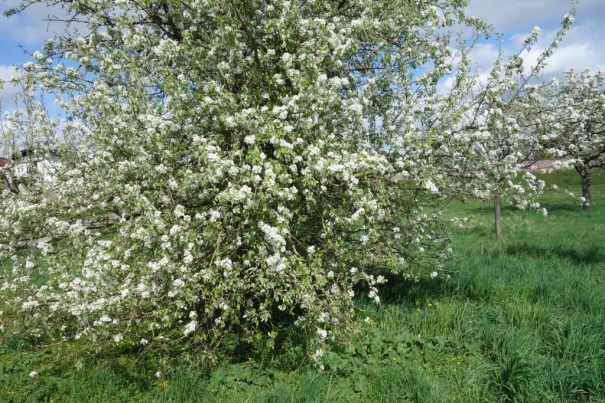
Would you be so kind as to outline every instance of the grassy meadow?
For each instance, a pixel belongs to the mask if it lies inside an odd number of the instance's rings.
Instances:
[[[494,235],[492,203],[473,200],[452,205],[446,212],[448,216],[474,217],[464,228],[454,229],[454,257],[445,268],[451,279],[441,276],[414,283],[391,277],[382,292],[382,308],[361,297],[359,321],[365,331],[351,336],[348,345],[326,356],[323,372],[309,364],[300,335],[294,330],[279,335],[274,348],[241,344],[235,339],[226,343],[217,366],[205,367],[182,364],[178,356],[139,354],[135,346],[122,345],[85,356],[76,343],[58,347],[34,345],[16,335],[0,343],[0,402],[360,402],[605,402],[605,174],[593,177],[593,212],[583,212],[579,201],[563,194],[548,191],[540,201],[550,211],[547,217],[506,207],[502,208],[504,240],[497,242]],[[580,177],[574,172],[558,172],[543,179],[580,194]]]

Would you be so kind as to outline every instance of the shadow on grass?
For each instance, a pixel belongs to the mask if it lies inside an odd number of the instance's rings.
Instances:
[[[405,305],[411,308],[425,305],[427,301],[433,301],[445,298],[453,298],[463,301],[475,301],[483,303],[491,303],[497,295],[498,283],[509,281],[511,270],[525,267],[527,262],[523,260],[510,266],[508,270],[502,271],[500,265],[495,265],[493,271],[486,266],[491,266],[491,259],[497,260],[505,256],[516,258],[528,257],[536,261],[544,261],[550,259],[563,260],[569,262],[579,269],[586,268],[591,265],[605,264],[605,251],[597,244],[587,245],[580,248],[552,246],[548,247],[525,243],[521,243],[486,251],[486,261],[478,262],[479,266],[472,265],[457,273],[453,278],[448,280],[442,277],[434,279],[428,278],[423,278],[416,280],[408,280],[397,275],[381,273],[387,278],[387,284],[380,288],[380,297],[383,303]],[[360,287],[355,290],[357,295],[366,295],[370,290],[366,287]],[[519,276],[526,276],[522,272]]]
[[[487,204],[479,206],[472,205],[473,214],[479,216],[489,216],[494,214],[494,208],[493,204]],[[501,205],[501,213],[508,212],[512,212],[519,211],[519,209],[513,206],[509,205]],[[462,206],[467,207],[463,204]]]
[[[582,208],[581,204],[568,201],[569,202],[560,202],[540,203],[541,207],[545,207],[549,214],[555,214],[558,212],[571,212],[578,213],[582,212]],[[488,216],[494,214],[494,210],[493,206],[480,206],[475,208],[474,209],[474,214],[480,215],[484,215]],[[507,213],[514,214],[525,211],[511,205],[505,205],[501,207],[501,213]],[[539,215],[542,213],[537,213],[535,214]]]
[[[240,335],[231,335],[225,341],[218,351],[223,362],[228,363],[232,365],[257,363],[264,367],[277,369],[285,371],[292,371],[299,367],[306,360],[307,352],[307,335],[294,325],[292,320],[287,319],[280,323],[277,319],[274,324],[278,326],[274,330],[275,337],[272,342],[259,340],[255,341],[247,340]],[[267,326],[265,334],[272,330]]]
[[[438,279],[422,278],[417,280],[409,280],[396,275],[387,275],[387,285],[380,287],[380,298],[383,303],[388,304],[406,305],[411,308],[425,305],[427,301],[434,301],[443,299],[445,297],[455,297],[456,299],[487,302],[491,301],[494,294],[494,289],[493,282],[488,279],[470,275],[462,275],[454,279],[436,278]],[[367,290],[361,289],[356,294],[366,294]]]
[[[602,248],[595,245],[587,246],[581,249],[565,247],[543,247],[525,243],[508,246],[504,249],[504,253],[511,256],[522,254],[533,257],[542,258],[550,258],[555,257],[566,260],[578,265],[587,264],[594,264],[605,263],[605,254]]]
[[[549,202],[545,203],[541,203],[541,207],[545,207],[549,214],[555,214],[558,212],[564,212],[583,213],[583,209],[580,203],[575,201],[572,203],[569,201],[565,202],[561,202],[555,203]]]

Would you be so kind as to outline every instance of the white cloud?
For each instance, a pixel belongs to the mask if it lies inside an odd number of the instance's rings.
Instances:
[[[494,43],[478,43],[472,51],[471,56],[473,72],[478,73],[480,81],[484,81],[486,80],[493,65],[493,63],[498,57],[499,50]],[[442,94],[447,93],[452,87],[454,83],[454,76],[450,75],[439,82],[437,86],[437,93]],[[461,61],[458,56],[454,61],[454,66]]]
[[[568,0],[511,0],[504,2],[500,0],[472,0],[467,10],[469,15],[473,15],[493,25],[497,31],[504,33],[503,48],[507,56],[515,54],[521,50],[524,38],[528,35],[534,26],[540,26],[543,32],[540,40],[529,53],[523,55],[526,59],[525,65],[529,67],[534,63],[539,55],[548,45],[561,25],[563,15],[569,12],[572,2]],[[605,13],[605,0],[583,0],[579,4],[574,24],[559,46],[548,60],[544,73],[546,79],[556,75],[560,76],[566,70],[572,68],[579,71],[589,68],[594,71],[605,68],[605,52],[601,42],[605,36],[605,27],[601,21]],[[487,49],[479,49],[474,53],[479,57],[486,53]]]
[[[19,90],[19,88],[10,83],[6,83],[6,81],[14,77],[17,77],[21,74],[12,66],[0,65],[0,81],[4,82],[3,87],[0,91],[0,104],[5,111],[8,106],[14,103],[13,97]]]
[[[552,56],[547,59],[547,64],[543,72],[543,78],[550,78],[556,76],[561,77],[562,72],[572,69],[577,71],[581,71],[585,69],[589,69],[595,71],[601,69],[605,69],[605,65],[599,58],[595,58],[591,45],[587,43],[575,44],[571,46],[562,46],[554,52]],[[534,48],[527,56],[527,67],[538,58],[540,54],[544,49],[542,48]]]
[[[540,76],[540,81],[546,81],[555,76],[562,77],[562,73],[572,68],[578,72],[588,69],[592,71],[605,70],[605,54],[602,50],[601,42],[605,35],[600,35],[600,27],[596,27],[590,21],[581,25],[574,26],[548,59],[545,67]],[[476,68],[481,83],[487,80],[489,72],[498,55],[498,45],[493,42],[477,44],[471,55],[473,64]],[[550,43],[557,30],[551,29],[542,33],[540,41],[528,52],[520,54],[524,59],[524,65],[527,71],[534,66],[538,58]],[[510,36],[509,40],[504,42],[502,46],[506,58],[519,52],[522,47],[526,33],[518,33]],[[438,93],[444,93],[451,89],[453,82],[452,76],[440,81],[438,88]]]
[[[48,24],[43,21],[49,13],[42,12],[48,8],[38,4],[31,6],[23,12],[7,18],[3,16],[0,26],[0,33],[21,45],[30,45],[35,44],[52,37],[52,33],[47,31]],[[9,0],[4,3],[3,11],[19,6],[19,1]]]
[[[599,33],[600,27],[596,28],[590,21],[585,24],[574,26],[547,60],[547,65],[543,71],[544,78],[550,78],[554,76],[561,76],[564,71],[571,69],[578,71],[589,69],[593,71],[601,70],[605,70],[605,52],[603,52],[601,43],[605,33]],[[525,65],[528,67],[533,64],[549,44],[556,31],[552,30],[543,34],[537,45],[532,48],[530,52],[523,55],[526,60]],[[516,48],[516,50],[521,49],[522,35],[516,35],[511,38],[511,51]]]
[[[485,80],[494,61],[498,56],[499,46],[503,51],[505,60],[512,55],[516,54],[522,49],[524,39],[536,25],[543,29],[540,40],[529,53],[523,53],[526,69],[533,65],[541,52],[550,44],[551,40],[560,27],[564,15],[571,10],[571,0],[507,0],[472,0],[466,10],[468,15],[472,15],[494,26],[495,30],[502,33],[502,44],[495,39],[477,44],[471,54],[472,60],[480,79]],[[547,61],[547,65],[542,74],[541,80],[547,80],[555,76],[562,76],[563,72],[572,68],[579,72],[587,68],[593,71],[605,68],[605,48],[601,45],[605,36],[605,25],[601,21],[605,13],[605,0],[582,0],[578,7],[574,24],[559,46]],[[444,93],[452,87],[453,80],[450,76],[438,83],[438,93]]]
[[[509,0],[505,1],[499,0],[471,0],[467,9],[467,13],[493,25],[498,32],[510,33],[516,31],[529,31],[533,26],[549,24],[554,28],[559,27],[563,16],[571,11],[571,0]],[[605,14],[605,0],[582,0],[577,9],[576,19],[581,23],[592,20],[599,21]]]
[[[20,74],[18,70],[13,66],[0,65],[0,81],[10,80],[11,78],[18,77]]]
[[[5,41],[10,41],[23,46],[27,49],[34,45],[40,45],[42,42],[55,36],[56,33],[65,31],[65,23],[57,21],[49,21],[57,19],[65,21],[68,20],[68,15],[60,3],[52,6],[48,6],[42,2],[34,3],[32,1],[31,5],[21,12],[9,17],[0,16],[0,35],[3,35]],[[5,0],[0,5],[0,11],[5,11],[14,8],[18,8],[21,0]]]
[[[494,61],[498,58],[499,51],[495,43],[480,43],[476,45],[471,54],[473,64],[477,66],[479,71],[481,72],[490,70],[492,66]]]

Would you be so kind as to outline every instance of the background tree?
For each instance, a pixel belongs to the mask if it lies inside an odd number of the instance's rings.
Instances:
[[[6,114],[7,120],[0,120],[0,132],[4,135],[2,140],[5,146],[1,152],[5,155],[3,168],[0,172],[0,188],[14,194],[20,193],[26,188],[32,188],[48,182],[52,177],[56,168],[55,164],[51,161],[54,157],[55,152],[50,145],[57,142],[57,135],[60,122],[59,118],[51,118],[43,106],[44,101],[43,97],[35,97],[34,93],[23,88],[24,92],[15,94],[15,103],[21,106],[14,114]],[[13,79],[13,83],[19,85],[19,79]]]
[[[566,158],[578,173],[582,181],[583,208],[587,211],[591,210],[592,202],[590,191],[590,179],[596,168],[605,169],[605,77],[602,71],[592,74],[587,70],[578,75],[571,69],[564,74],[565,78],[562,82],[556,78],[551,80],[549,84],[541,87],[538,109],[542,115],[540,129],[542,133],[541,140],[546,151],[553,155]]]
[[[497,240],[502,238],[501,214],[501,199],[508,199],[522,210],[527,208],[547,214],[535,199],[544,188],[544,183],[529,172],[519,178],[523,165],[541,150],[539,139],[534,130],[536,118],[531,107],[535,98],[535,88],[528,84],[540,74],[547,60],[570,27],[575,7],[572,12],[564,17],[562,28],[532,66],[525,65],[522,55],[538,40],[540,29],[536,27],[526,39],[524,47],[504,63],[502,52],[494,63],[488,78],[482,82],[470,71],[470,56],[462,49],[462,56],[452,90],[430,108],[419,108],[417,117],[426,140],[414,149],[418,160],[426,160],[428,165],[439,171],[437,183],[444,193],[456,197],[473,197],[494,200],[495,232]],[[454,109],[450,109],[452,99],[456,100]]]

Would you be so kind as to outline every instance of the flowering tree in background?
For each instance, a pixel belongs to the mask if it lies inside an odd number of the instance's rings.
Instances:
[[[530,85],[532,79],[536,79],[545,66],[547,60],[571,26],[574,10],[564,17],[562,29],[558,31],[548,47],[543,51],[533,65],[527,67],[522,56],[537,42],[540,32],[537,27],[526,37],[524,46],[519,52],[504,63],[502,53],[495,62],[488,77],[482,82],[477,75],[470,72],[470,59],[468,53],[462,51],[462,59],[457,71],[452,90],[441,98],[426,94],[424,98],[431,100],[431,106],[410,111],[411,116],[415,111],[424,136],[414,133],[410,127],[405,132],[427,140],[407,151],[416,152],[415,160],[426,162],[419,167],[430,166],[442,192],[447,195],[468,196],[494,201],[496,239],[502,239],[500,206],[502,197],[507,198],[520,209],[529,209],[547,214],[546,209],[541,209],[536,197],[544,190],[544,182],[528,172],[519,180],[519,172],[527,161],[532,159],[542,151],[542,144],[534,130],[539,117],[535,110],[536,88]]]
[[[13,194],[18,194],[26,187],[30,189],[38,189],[33,193],[42,193],[49,189],[39,189],[53,180],[58,165],[53,161],[55,152],[50,145],[56,143],[60,122],[58,118],[51,118],[44,107],[43,98],[37,98],[35,91],[32,91],[31,84],[23,87],[24,91],[16,96],[15,102],[20,105],[19,110],[14,113],[6,120],[0,120],[0,131],[3,135],[3,143],[6,147],[1,151],[7,156],[3,161],[4,169],[0,170],[0,189]],[[26,84],[14,78],[14,84]]]
[[[315,356],[321,358],[323,342],[352,327],[354,286],[365,283],[369,297],[380,303],[377,286],[388,272],[412,278],[438,273],[449,253],[449,234],[438,209],[451,198],[462,195],[486,196],[494,184],[488,180],[493,170],[511,170],[512,159],[494,165],[479,155],[477,141],[491,136],[492,116],[499,116],[497,108],[468,99],[477,79],[469,72],[469,49],[461,48],[462,62],[456,70],[457,81],[450,94],[435,93],[437,79],[452,73],[454,56],[447,27],[461,23],[479,32],[488,32],[485,24],[464,15],[465,1],[441,0],[414,2],[356,0],[299,2],[229,1],[138,2],[85,0],[62,3],[76,20],[87,25],[81,33],[74,28],[52,38],[25,68],[22,108],[9,115],[2,134],[6,156],[25,146],[37,157],[57,153],[62,157],[50,181],[34,180],[20,192],[5,190],[0,208],[0,251],[13,267],[2,275],[1,297],[10,308],[0,317],[5,333],[13,330],[60,340],[84,339],[99,345],[127,340],[145,345],[166,346],[181,339],[201,348],[199,358],[212,359],[212,352],[228,332],[236,331],[253,340],[274,335],[280,324],[272,318],[287,315],[318,345]],[[40,91],[54,94],[65,115],[61,139],[35,95]],[[510,81],[495,77],[486,94],[512,90]],[[477,127],[468,126],[469,110],[484,116]],[[15,164],[0,168],[10,176]]]
[[[568,159],[568,163],[573,166],[582,179],[583,210],[591,210],[592,201],[590,190],[590,182],[591,174],[598,168],[605,169],[605,76],[602,71],[592,74],[587,70],[578,75],[572,69],[564,74],[565,80],[561,81],[556,78],[546,85],[540,86],[537,100],[538,104],[537,109],[541,115],[539,127],[541,134],[540,140],[546,151],[550,154]]]

